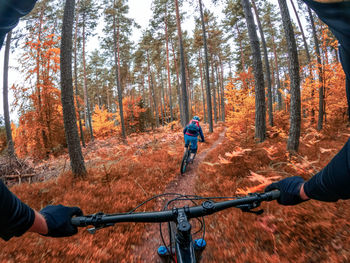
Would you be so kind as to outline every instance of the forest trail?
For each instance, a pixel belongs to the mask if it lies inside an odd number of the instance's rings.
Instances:
[[[199,151],[200,151],[195,158],[194,163],[189,166],[185,174],[177,176],[174,180],[169,183],[164,192],[165,193],[176,193],[184,195],[193,195],[195,194],[194,190],[197,179],[198,174],[197,173],[199,164],[203,161],[209,152],[213,150],[221,144],[224,141],[226,129],[225,127],[222,132],[220,132],[218,139],[209,147],[200,152],[201,144],[198,145]],[[140,262],[161,262],[157,254],[157,250],[160,245],[162,245],[159,230],[159,224],[148,224],[142,238],[141,246],[135,248],[135,253],[134,255],[138,258]],[[155,210],[161,210],[166,202],[176,197],[174,195],[169,197],[160,198],[155,206]],[[162,224],[163,234],[167,228],[166,224]],[[175,204],[179,205],[179,201]]]

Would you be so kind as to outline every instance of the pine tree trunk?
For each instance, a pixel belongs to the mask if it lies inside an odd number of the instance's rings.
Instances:
[[[126,137],[126,133],[124,117],[123,112],[123,100],[121,83],[120,78],[120,67],[119,46],[119,29],[120,31],[119,25],[119,21],[120,20],[116,21],[115,14],[113,14],[113,24],[114,42],[113,40],[114,46],[114,55],[116,70],[117,89],[118,91],[118,100],[119,110],[121,122],[121,126],[122,138],[125,139]],[[115,5],[115,0],[114,2],[114,7]]]
[[[206,87],[207,107],[207,112],[209,127],[209,132],[212,133],[213,131],[213,119],[212,112],[211,93],[209,77],[209,67],[208,54],[207,41],[206,32],[202,7],[202,1],[200,0],[199,1],[200,12],[202,29],[203,39],[204,50],[205,60],[205,75]]]
[[[158,78],[159,78],[161,83],[160,86],[160,95],[159,99],[160,103],[161,116],[162,126],[164,126],[165,120],[164,122],[165,116],[164,112],[165,103],[163,89],[163,81],[161,76],[160,78],[158,74]]]
[[[310,8],[308,6],[308,10],[310,21],[312,28],[313,36],[315,44],[315,48],[316,52],[318,68],[319,89],[319,114],[318,119],[317,130],[321,131],[323,127],[324,109],[324,91],[323,78],[323,74],[321,56],[318,38],[312,12]]]
[[[86,68],[86,64],[85,53],[86,55],[85,48],[86,37],[85,34],[85,14],[83,14],[83,45],[82,49],[83,55],[83,64],[84,84],[84,93],[85,103],[86,117],[85,121],[89,122],[88,123],[88,126],[92,141],[94,141],[93,129],[92,128],[91,115],[89,99],[87,88],[87,79]]]
[[[175,0],[176,14],[176,19],[178,34],[178,39],[180,51],[181,72],[181,78],[182,98],[183,110],[184,124],[190,123],[189,122],[189,108],[187,92],[186,83],[186,73],[185,60],[183,44],[181,26],[180,15],[179,13],[178,0]]]
[[[172,122],[174,118],[173,113],[172,95],[171,82],[170,68],[169,57],[169,53],[168,34],[167,17],[166,19],[167,15],[166,13],[165,20],[165,29],[166,43],[166,47],[167,65],[167,75],[169,91],[169,99],[170,117],[170,121]]]
[[[154,78],[152,72],[150,72],[151,80],[150,78],[151,86],[151,92],[153,100],[155,111],[155,115],[156,127],[159,127],[159,111],[157,103],[156,96],[154,88],[154,81],[155,83]]]
[[[217,108],[216,91],[215,79],[214,72],[213,60],[212,58],[211,69],[211,78],[212,82],[213,101],[214,117],[214,122],[217,123]]]
[[[221,83],[220,76],[218,68],[218,65],[216,61],[215,65],[216,81],[217,92],[217,96],[218,100],[217,99],[218,107],[218,120],[220,119],[221,115],[221,90],[220,92],[221,87]]]
[[[8,74],[9,64],[10,46],[11,42],[12,32],[11,30],[7,35],[5,50],[4,66],[3,77],[3,100],[4,112],[5,126],[7,142],[7,148],[8,154],[10,158],[16,158],[13,139],[12,137],[11,124],[9,111],[8,96]]]
[[[76,17],[75,23],[76,25],[75,29],[74,42],[74,72],[75,92],[76,100],[78,111],[78,119],[80,131],[80,136],[82,144],[84,148],[86,147],[83,129],[81,119],[81,115],[79,99],[78,80],[77,58],[77,40],[78,28],[78,24],[79,12],[77,12]],[[77,5],[78,7],[80,2],[80,1],[78,0]]]
[[[282,95],[280,91],[281,89],[281,84],[279,76],[279,70],[277,56],[276,45],[274,39],[274,35],[272,34],[273,49],[274,57],[275,68],[277,88],[277,92],[278,106],[278,110],[282,110]]]
[[[207,123],[207,117],[206,119],[207,113],[206,115],[205,98],[203,80],[202,63],[202,59],[200,49],[198,52],[198,61],[200,73],[200,79],[202,94],[202,98],[203,112],[204,122]]]
[[[297,49],[292,25],[287,5],[286,0],[278,0],[281,12],[283,26],[288,47],[288,51],[290,66],[290,91],[291,95],[290,114],[290,125],[289,136],[287,146],[287,150],[294,152],[298,152],[300,134],[301,118],[301,109],[300,86],[299,65]]]
[[[265,141],[266,135],[266,114],[265,97],[264,80],[262,63],[261,58],[259,42],[256,30],[252,12],[249,1],[247,0],[241,0],[247,24],[250,42],[252,52],[255,83],[255,137],[261,142]]]
[[[271,75],[269,62],[268,58],[268,54],[267,47],[263,30],[260,20],[259,15],[257,8],[255,4],[255,0],[251,0],[255,13],[259,31],[260,33],[263,51],[264,55],[264,59],[266,71],[267,84],[268,104],[268,110],[269,122],[270,126],[274,126],[273,119],[272,95],[271,80]]]
[[[309,51],[308,46],[304,32],[299,16],[294,4],[293,0],[290,0],[290,1],[292,5],[293,10],[297,19],[298,24],[302,35],[302,37],[304,44],[308,64],[310,64],[311,60],[311,59]],[[310,70],[311,72],[311,69]]]
[[[84,177],[86,174],[86,170],[80,144],[78,129],[76,123],[76,113],[74,103],[72,72],[72,35],[74,15],[75,0],[66,0],[64,11],[62,30],[60,63],[61,67],[61,95],[65,132],[72,171],[75,176],[80,176]]]
[[[219,59],[221,71],[221,110],[222,118],[221,118],[224,123],[225,121],[225,94],[224,79],[224,75],[223,64],[220,57]]]
[[[185,120],[184,122],[183,110],[183,106],[181,102],[181,92],[180,88],[179,73],[178,67],[177,60],[175,52],[174,44],[172,42],[172,48],[174,63],[176,74],[176,79],[177,83],[176,87],[177,87],[178,100],[180,116],[181,123],[182,125],[186,125]]]

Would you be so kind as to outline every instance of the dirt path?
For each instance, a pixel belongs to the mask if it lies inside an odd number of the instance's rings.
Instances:
[[[219,134],[219,138],[208,148],[200,152],[196,157],[194,163],[189,166],[186,172],[183,176],[179,175],[173,181],[169,183],[164,192],[167,193],[175,193],[191,195],[195,194],[194,192],[197,176],[197,172],[199,164],[203,161],[209,152],[217,147],[224,139],[226,128]],[[161,262],[156,251],[161,244],[162,246],[159,231],[159,224],[149,224],[146,228],[142,243],[143,247],[135,247],[135,255],[138,255],[139,262]],[[161,207],[169,200],[175,197],[170,197],[162,200],[157,203],[156,209],[161,210]]]

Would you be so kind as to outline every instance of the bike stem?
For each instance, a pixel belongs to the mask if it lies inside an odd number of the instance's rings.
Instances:
[[[172,211],[177,214],[177,231],[175,241],[176,239],[176,245],[175,245],[177,261],[179,263],[197,262],[196,261],[195,254],[192,237],[191,234],[191,225],[189,222],[186,214],[189,212],[189,208],[190,207],[186,206],[184,208],[176,209]]]

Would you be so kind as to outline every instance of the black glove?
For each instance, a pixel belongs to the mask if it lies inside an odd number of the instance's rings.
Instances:
[[[83,215],[81,209],[77,207],[68,207],[61,205],[54,206],[50,205],[42,209],[40,212],[45,219],[48,227],[48,233],[44,236],[59,237],[66,237],[74,235],[78,232],[77,227],[71,224],[71,220],[72,216],[79,216]]]
[[[292,177],[286,178],[280,181],[273,183],[269,185],[265,188],[265,192],[268,192],[276,189],[280,191],[280,196],[277,200],[279,204],[286,205],[295,205],[305,201],[300,196],[300,189],[303,183],[304,183],[304,179],[299,176],[296,176]]]

